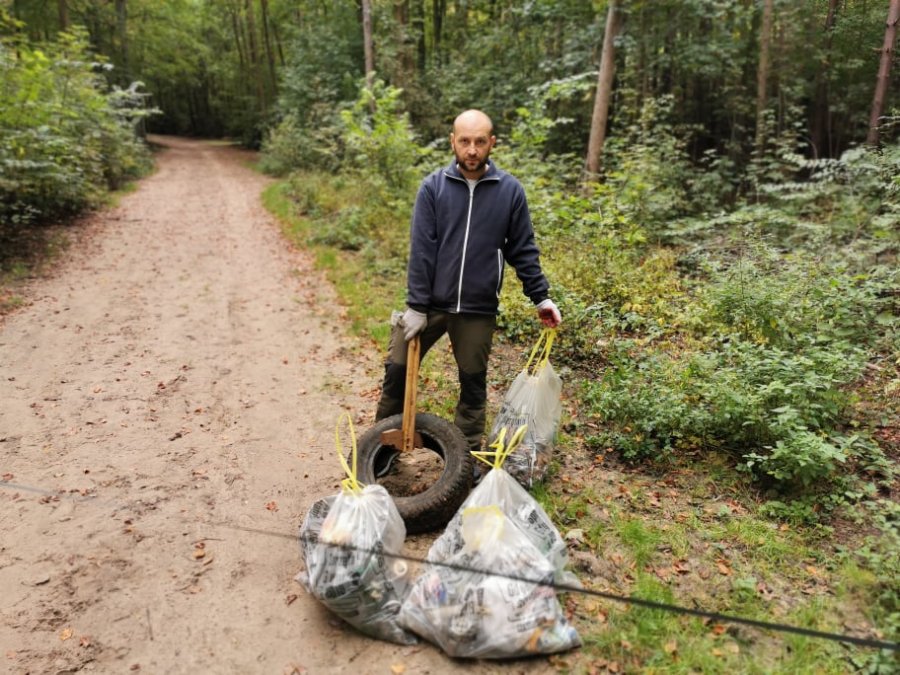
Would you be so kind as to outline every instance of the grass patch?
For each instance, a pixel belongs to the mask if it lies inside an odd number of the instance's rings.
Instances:
[[[644,371],[634,356],[668,330],[669,309],[652,305],[653,339],[620,341],[621,353],[598,354],[596,360],[576,362],[573,356],[605,344],[610,330],[652,333],[638,318],[633,297],[615,325],[617,311],[598,305],[567,314],[577,326],[560,335],[560,351],[573,360],[563,363],[566,430],[555,452],[552,477],[531,491],[564,535],[580,529],[570,540],[570,552],[580,565],[575,571],[586,587],[713,612],[842,633],[896,639],[898,625],[896,557],[889,536],[873,537],[863,548],[864,530],[846,526],[839,538],[831,522],[846,517],[839,500],[827,505],[815,491],[803,502],[780,486],[780,492],[738,468],[743,460],[727,448],[708,444],[681,429],[686,414],[707,425],[714,439],[723,421],[706,417],[711,410],[731,414],[735,437],[741,435],[744,403],[730,398],[740,392],[717,365],[700,359],[670,372],[661,367],[675,362],[682,346],[704,344],[695,336],[667,345]],[[584,641],[583,650],[551,659],[560,671],[575,673],[632,672],[669,673],[786,673],[893,672],[884,666],[896,655],[814,639],[688,617],[569,593],[564,600]],[[287,237],[313,253],[317,268],[325,271],[348,310],[352,332],[386,349],[391,311],[403,307],[407,215],[400,209],[384,209],[385,201],[366,202],[367,186],[339,177],[304,175],[269,186],[263,203],[283,221]],[[577,378],[598,382],[613,357],[647,375],[648,390],[640,403],[673,431],[670,451],[624,465],[603,433],[607,420],[590,412],[598,400],[611,410],[627,401],[629,388],[622,386],[616,400],[592,387],[577,388]],[[522,365],[522,348],[535,336],[523,327],[533,322],[533,309],[516,297],[515,281],[511,278],[504,291],[507,331],[492,353],[489,413]],[[452,420],[458,387],[455,364],[445,339],[431,350],[419,375],[421,409]],[[799,366],[785,357],[736,353],[734,364],[766,383],[769,367],[792,383]],[[897,520],[885,506],[861,522],[886,534]],[[643,452],[657,425],[641,438],[628,423],[617,428]],[[657,391],[670,386],[685,414],[673,413]],[[674,259],[660,254],[657,258],[666,279],[674,275]],[[646,296],[634,275],[622,294]],[[588,325],[595,311],[599,319],[576,338],[571,334]],[[615,270],[597,281],[609,284]],[[654,368],[671,379],[660,381]],[[637,377],[623,368],[622,376]]]
[[[270,185],[263,193],[263,205],[279,218],[285,236],[294,244],[312,252],[316,268],[324,271],[328,279],[335,287],[341,302],[347,310],[352,334],[386,346],[389,338],[391,312],[404,305],[395,279],[389,279],[381,275],[371,273],[371,268],[365,264],[365,256],[316,241],[323,220],[336,218],[333,214],[325,215],[318,209],[304,209],[296,200],[287,181],[279,181]]]

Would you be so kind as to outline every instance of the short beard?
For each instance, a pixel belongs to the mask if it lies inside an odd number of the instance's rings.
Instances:
[[[466,170],[466,171],[478,173],[482,171],[486,166],[488,162],[487,158],[479,162],[476,168],[472,169],[469,169],[466,164],[465,160],[457,156],[457,166]]]

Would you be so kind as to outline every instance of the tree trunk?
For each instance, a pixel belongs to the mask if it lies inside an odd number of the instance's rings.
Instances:
[[[274,54],[271,44],[269,29],[268,0],[260,0],[261,14],[261,18],[263,29],[263,37],[269,72],[271,89],[273,93],[273,99],[277,91],[277,79]]]
[[[69,27],[69,14],[67,0],[58,0],[57,5],[58,9],[59,27],[59,31],[67,31]]]
[[[441,62],[442,59],[441,48],[443,28],[443,23],[446,11],[446,0],[432,0],[433,20],[433,47],[432,52],[437,62]]]
[[[425,19],[423,4],[424,0],[412,0],[411,9],[411,23],[416,41],[417,67],[420,74],[424,74],[426,67]]]
[[[412,43],[409,33],[409,0],[394,0],[393,9],[393,15],[397,31],[396,43],[398,52],[398,65],[397,84],[401,87],[407,87],[414,79],[414,70],[415,66],[412,55]]]
[[[891,0],[890,3],[880,63],[873,100],[869,124],[869,128],[866,143],[876,147],[879,143],[879,122],[883,112],[885,95],[887,90],[898,21],[900,21],[900,0]]]
[[[829,88],[828,84],[833,36],[840,0],[829,0],[829,5],[824,27],[825,34],[824,57],[817,74],[815,102],[813,112],[813,120],[811,132],[814,158],[833,156],[832,145],[830,135],[830,116]]]
[[[281,38],[278,29],[278,25],[276,21],[271,26],[272,31],[280,65],[283,69],[286,64]]]
[[[764,0],[762,22],[759,38],[759,57],[757,73],[756,135],[755,142],[756,151],[761,152],[765,143],[765,114],[768,98],[767,94],[770,65],[770,48],[774,9],[774,0]]]
[[[235,44],[239,59],[240,70],[244,71],[246,62],[242,40],[242,33],[239,21],[237,8],[233,6],[230,8],[231,12]]]
[[[249,69],[251,75],[251,79],[256,83],[257,102],[261,111],[265,111],[268,107],[265,92],[259,66],[260,60],[257,42],[257,38],[253,4],[255,0],[246,0],[246,20],[248,37]]]
[[[615,69],[615,39],[621,26],[621,16],[618,10],[618,0],[610,0],[608,9],[596,91],[591,126],[588,149],[585,165],[586,178],[591,179],[599,173],[600,160],[605,140],[607,120]]]
[[[128,50],[127,23],[127,0],[115,0],[116,20],[116,31],[119,42],[119,51],[121,62],[121,75],[120,79],[123,85],[127,85],[130,80],[129,55]]]
[[[366,84],[368,88],[372,87],[375,69],[374,50],[372,31],[371,0],[362,0],[362,22],[364,49],[365,71]]]

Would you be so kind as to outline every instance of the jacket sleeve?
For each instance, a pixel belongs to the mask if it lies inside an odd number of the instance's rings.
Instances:
[[[437,237],[435,198],[433,187],[427,180],[422,183],[417,194],[411,223],[410,244],[407,278],[407,306],[422,312],[427,312],[431,304],[438,244]]]
[[[514,268],[523,288],[523,292],[536,305],[548,297],[549,284],[542,271],[539,259],[539,251],[535,241],[535,237],[524,191],[521,185],[518,185],[513,199],[510,223],[504,250],[504,258]]]

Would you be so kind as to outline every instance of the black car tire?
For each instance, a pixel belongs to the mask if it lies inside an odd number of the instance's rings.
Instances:
[[[419,494],[408,496],[391,495],[405,524],[408,534],[427,532],[440,528],[450,520],[464,501],[472,487],[474,459],[470,453],[466,439],[456,425],[435,415],[418,412],[415,419],[415,430],[421,436],[423,447],[441,456],[444,464],[443,470],[437,481]],[[357,479],[364,484],[378,483],[378,477],[386,473],[400,451],[390,446],[386,446],[381,443],[382,432],[401,428],[403,415],[394,415],[378,422],[358,438],[357,445]]]

